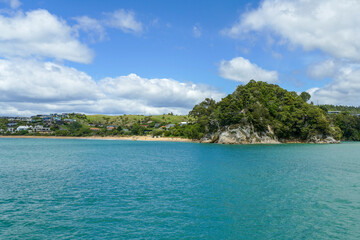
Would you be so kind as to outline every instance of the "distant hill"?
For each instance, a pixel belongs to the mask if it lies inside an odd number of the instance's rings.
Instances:
[[[334,105],[330,105],[324,104],[326,105],[319,105],[319,107],[326,111],[336,111],[347,112],[353,114],[360,114],[360,105],[359,107],[351,106]]]
[[[115,116],[103,115],[86,115],[86,121],[89,123],[107,125],[130,126],[131,126],[136,123],[146,124],[148,122],[152,122],[150,121],[169,124],[177,124],[181,122],[186,122],[188,121],[188,117],[184,115],[173,115],[171,112],[170,114],[156,115],[144,116],[146,115],[119,115]]]

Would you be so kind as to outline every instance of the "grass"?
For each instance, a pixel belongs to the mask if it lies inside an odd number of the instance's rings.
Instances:
[[[150,121],[161,123],[163,122],[169,124],[174,124],[182,122],[187,122],[189,121],[189,117],[184,115],[171,115],[165,114],[163,115],[154,115],[150,116],[140,115],[120,115],[116,116],[102,115],[87,115],[87,122],[96,124],[113,125],[132,125],[132,124],[140,122],[140,123],[145,124]]]

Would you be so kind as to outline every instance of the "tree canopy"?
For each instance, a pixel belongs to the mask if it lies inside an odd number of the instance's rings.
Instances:
[[[306,92],[301,93],[300,96],[295,92],[290,92],[276,85],[263,82],[251,80],[248,84],[238,86],[236,90],[217,103],[213,100],[208,98],[193,108],[189,115],[196,119],[196,123],[203,129],[205,134],[214,132],[222,129],[227,126],[233,125],[237,125],[241,126],[250,125],[257,131],[266,131],[269,127],[274,130],[275,135],[280,139],[294,139],[305,140],[314,135],[332,135],[334,130],[330,125],[330,123],[326,117],[323,110],[307,102],[310,98],[310,94]]]

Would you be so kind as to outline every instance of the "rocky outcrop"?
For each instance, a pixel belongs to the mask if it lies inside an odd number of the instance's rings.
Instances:
[[[314,135],[316,136],[312,136],[308,141],[308,143],[324,143],[329,144],[340,143],[340,141],[334,139],[334,138],[330,136]]]
[[[221,131],[205,136],[200,142],[208,143],[231,144],[268,144],[291,143],[340,143],[332,137],[328,136],[317,135],[313,136],[306,141],[300,140],[294,140],[290,141],[277,139],[273,131],[269,125],[267,130],[262,132],[256,132],[252,126],[248,125],[244,126],[231,126],[227,127]]]
[[[204,142],[209,142],[223,144],[273,144],[280,143],[269,126],[267,131],[263,132],[256,132],[252,126],[249,125],[245,126],[230,126],[223,130],[211,135],[207,136],[201,140]]]

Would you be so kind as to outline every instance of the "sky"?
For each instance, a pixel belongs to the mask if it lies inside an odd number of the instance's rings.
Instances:
[[[245,1],[238,0],[204,1],[131,0],[126,1],[104,0],[71,1],[67,0],[0,0],[0,115],[13,116],[68,112],[77,112],[91,114],[142,114],[149,115],[169,113],[187,114],[193,106],[208,97],[218,101],[235,90],[236,86],[245,84],[251,79],[276,84],[290,91],[309,91],[315,104],[360,105],[360,14],[360,0],[279,0]]]

